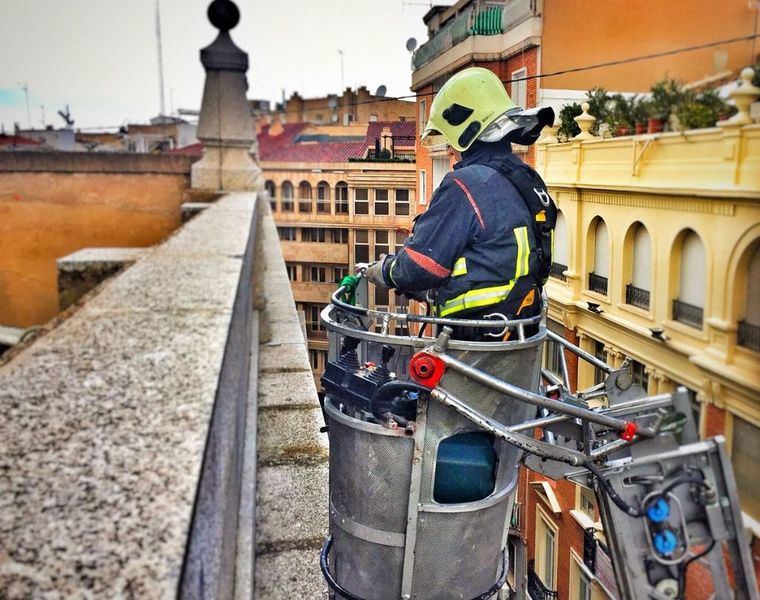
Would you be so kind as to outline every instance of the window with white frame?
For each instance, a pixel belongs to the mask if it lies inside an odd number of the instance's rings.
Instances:
[[[451,170],[449,157],[447,156],[433,157],[432,161],[433,165],[433,193],[438,188],[445,175]]]
[[[380,256],[383,254],[390,254],[389,238],[390,232],[386,230],[379,230],[375,232],[375,260],[380,260]]]
[[[324,181],[318,183],[317,190],[317,213],[330,213],[330,188],[328,183]]]
[[[419,131],[421,135],[426,126],[427,106],[426,99],[421,99],[419,107]]]
[[[527,69],[524,67],[511,73],[511,98],[514,104],[519,107],[527,108],[527,82],[525,79],[527,76]]]
[[[427,179],[426,170],[419,170],[419,190],[420,194],[418,200],[420,205],[427,205]]]
[[[608,291],[609,263],[609,238],[607,226],[603,220],[599,219],[594,227],[593,240],[593,269],[589,274],[588,289],[603,295],[607,295]]]
[[[569,600],[592,600],[592,580],[583,565],[579,557],[571,549],[570,568],[570,589]]]
[[[354,214],[361,215],[369,215],[369,190],[366,188],[356,188],[354,191]]]
[[[354,253],[355,263],[365,263],[369,262],[369,234],[368,230],[356,230],[355,234]]]
[[[377,215],[389,215],[389,189],[375,189],[374,214]]]
[[[394,214],[398,216],[406,216],[410,214],[410,207],[409,196],[410,190],[406,189],[396,189],[395,192]]]
[[[693,231],[689,231],[684,235],[681,243],[679,289],[677,298],[673,304],[673,319],[696,328],[702,329],[706,282],[705,273],[705,253],[703,244],[698,235]]]
[[[563,272],[568,269],[569,261],[569,247],[568,232],[566,220],[562,212],[558,212],[556,224],[554,231],[554,242],[552,254],[552,261],[551,276],[564,281],[566,278]]]
[[[545,514],[537,505],[536,510],[535,557],[535,571],[545,586],[551,590],[555,589],[556,565],[557,541],[557,527]]]
[[[336,184],[335,191],[336,214],[349,214],[348,195],[348,186],[346,182],[341,181]]]
[[[294,208],[293,197],[294,199],[294,189],[292,183],[289,181],[284,181],[281,186],[281,208],[282,212],[293,212]]]
[[[288,279],[293,282],[293,281],[297,281],[297,266],[293,264],[289,263],[286,263],[286,270],[288,275]]]

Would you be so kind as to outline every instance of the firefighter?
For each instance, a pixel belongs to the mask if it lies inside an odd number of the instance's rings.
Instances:
[[[469,68],[451,77],[435,97],[427,126],[422,135],[423,146],[441,134],[462,158],[445,177],[434,193],[427,211],[417,218],[411,235],[397,255],[384,255],[367,269],[367,278],[377,286],[394,289],[418,299],[426,290],[438,317],[479,318],[496,313],[510,318],[536,316],[541,310],[541,292],[551,260],[551,237],[557,212],[540,177],[512,153],[510,139],[525,144],[534,142],[543,126],[554,121],[553,109],[536,109],[525,111],[514,105],[498,77],[486,68]],[[483,339],[488,330],[460,330],[454,334],[461,339]]]

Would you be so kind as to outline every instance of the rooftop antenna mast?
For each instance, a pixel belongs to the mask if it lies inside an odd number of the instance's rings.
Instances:
[[[19,83],[20,88],[24,91],[26,97],[26,101],[27,119],[28,128],[31,129],[32,125],[31,124],[31,115],[29,99],[29,89],[27,83]]]
[[[341,79],[341,94],[345,88],[344,81],[344,51],[341,49],[339,49],[338,52],[340,56]]]
[[[164,82],[163,62],[162,51],[161,29],[160,16],[160,8],[159,4],[160,0],[156,0],[155,5],[155,19],[157,43],[158,63],[159,86],[160,90],[160,115],[162,116],[166,114],[165,105]]]

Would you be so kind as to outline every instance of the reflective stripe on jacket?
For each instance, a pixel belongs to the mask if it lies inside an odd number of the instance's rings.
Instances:
[[[517,160],[507,143],[490,143],[476,142],[463,156],[452,172],[447,174],[434,194],[427,211],[417,218],[413,232],[398,255],[385,262],[384,276],[388,284],[402,291],[418,291],[435,288],[439,315],[447,316],[511,300],[510,293],[517,289],[524,295],[532,286],[533,278],[528,276],[538,267],[530,213],[513,185],[504,175],[485,164],[500,160]]]

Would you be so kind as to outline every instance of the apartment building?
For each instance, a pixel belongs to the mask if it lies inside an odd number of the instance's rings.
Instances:
[[[736,471],[746,524],[751,527],[757,556],[760,508],[755,498],[760,497],[751,457],[760,451],[760,313],[760,228],[760,181],[750,168],[759,147],[757,124],[663,135],[650,142],[634,138],[543,144],[515,150],[540,170],[561,210],[555,235],[554,267],[547,288],[550,301],[549,328],[616,367],[631,359],[634,377],[651,395],[684,386],[692,392],[694,414],[703,436],[725,435]],[[617,60],[751,34],[757,6],[741,2],[721,8],[718,20],[714,3],[703,0],[684,6],[646,1],[633,2],[624,14],[603,3],[526,0],[496,1],[462,0],[449,7],[433,7],[425,17],[430,39],[413,54],[412,89],[417,92],[418,134],[424,127],[434,95],[453,73],[471,66],[487,67],[498,74],[518,106],[553,105],[557,109],[595,85],[622,92],[643,92],[666,74],[685,81],[718,80],[734,74],[751,59],[751,42],[745,41],[603,68],[556,73],[599,63],[601,47],[606,60]],[[510,585],[516,598],[590,600],[619,597],[593,493],[566,481],[554,481],[523,469],[510,530]],[[417,189],[421,204],[429,198],[454,161],[444,139],[431,148],[417,147]],[[601,372],[565,353],[571,383],[580,390],[602,380]],[[712,588],[696,565],[688,577],[687,598],[709,599]],[[559,347],[547,344],[544,366],[559,373]]]
[[[277,118],[273,124],[262,127],[258,135],[260,160],[281,242],[295,300],[305,317],[311,362],[317,381],[324,369],[327,357],[327,336],[319,316],[343,276],[354,272],[355,263],[372,261],[401,247],[411,228],[411,219],[417,211],[417,197],[415,189],[415,125],[412,121],[372,122],[348,127],[315,125],[306,123],[281,123]],[[400,311],[408,310],[408,301],[387,290],[375,289],[369,299],[370,307]]]
[[[640,0],[627,3],[624,12],[617,3],[585,0],[461,0],[450,6],[433,6],[424,17],[429,39],[416,50],[413,56],[412,90],[417,93],[417,118],[421,131],[425,124],[434,95],[452,74],[467,67],[478,66],[491,69],[503,80],[512,99],[520,106],[550,105],[558,109],[566,102],[581,99],[594,85],[618,92],[643,93],[665,75],[688,82],[726,78],[754,61],[752,40],[745,39],[719,45],[709,45],[717,41],[751,36],[758,8],[755,3],[737,2],[720,4],[718,19],[716,4],[708,0],[681,3]],[[418,191],[427,200],[451,164],[443,139],[441,144],[430,148],[418,148]],[[533,150],[516,148],[528,163],[533,163]],[[704,45],[709,46],[675,54],[667,53],[674,49]],[[644,61],[627,59],[659,53],[666,54]],[[597,65],[608,62],[618,63],[601,68]]]

